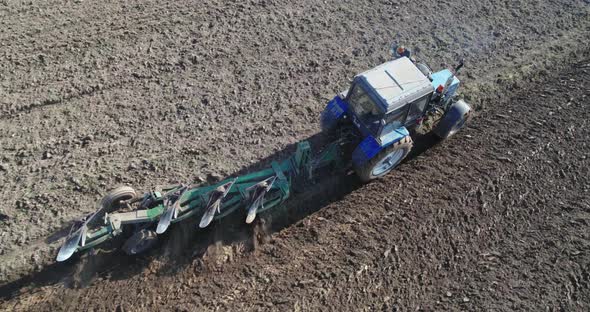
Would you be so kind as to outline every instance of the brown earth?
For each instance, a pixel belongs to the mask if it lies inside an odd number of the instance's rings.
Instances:
[[[45,280],[39,279],[2,304],[6,310],[84,310],[91,307],[95,310],[321,310],[460,310],[546,310],[587,311],[590,307],[590,207],[589,132],[590,63],[590,59],[567,70],[531,81],[513,96],[483,111],[461,134],[412,157],[385,178],[361,187],[352,177],[321,190],[327,197],[307,198],[288,208],[311,214],[276,234],[264,235],[264,229],[272,231],[273,218],[267,218],[250,232],[244,226],[240,237],[232,237],[225,232],[232,229],[219,224],[212,230],[186,238],[187,231],[176,230],[162,247],[147,256],[131,259],[115,254],[84,258],[76,265],[54,267],[45,272]],[[94,279],[80,273],[83,268],[92,276],[97,268],[99,273]],[[170,251],[178,246],[185,252]]]
[[[437,69],[465,56],[467,64],[462,80],[464,97],[478,108],[521,86],[522,77],[547,72],[580,58],[588,45],[590,19],[588,1],[454,1],[401,1],[397,2],[325,1],[177,1],[162,3],[154,1],[105,1],[100,2],[43,0],[30,2],[5,2],[0,8],[0,143],[0,281],[10,282],[53,261],[59,237],[72,221],[93,210],[102,194],[120,184],[130,184],[142,190],[165,184],[204,179],[209,173],[228,175],[318,131],[317,116],[328,99],[347,86],[348,78],[389,58],[387,49],[393,38],[422,49],[420,56]]]
[[[89,307],[157,308],[256,309],[333,309],[422,308],[431,310],[516,309],[541,310],[544,306],[587,311],[589,281],[587,120],[589,12],[588,1],[459,1],[453,2],[275,1],[81,2],[37,1],[0,6],[0,113],[0,274],[3,308],[84,310]],[[394,38],[422,49],[421,56],[436,69],[463,56],[467,61],[462,92],[480,111],[467,130],[444,144],[417,154],[386,179],[360,187],[353,177],[331,185],[288,207],[293,210],[254,228],[238,229],[233,237],[220,225],[196,238],[191,231],[175,230],[159,250],[136,260],[116,254],[82,259],[77,265],[50,265],[64,228],[74,219],[92,210],[101,193],[121,183],[144,189],[168,183],[198,181],[211,173],[225,175],[285,154],[290,144],[318,132],[317,117],[325,102],[356,73],[386,60],[388,43]],[[572,62],[583,69],[570,70]]]

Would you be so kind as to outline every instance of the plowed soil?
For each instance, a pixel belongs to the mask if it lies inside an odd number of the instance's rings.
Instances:
[[[0,186],[0,307],[7,310],[239,310],[411,310],[537,310],[554,309],[587,311],[590,307],[590,203],[588,122],[590,11],[588,1],[423,1],[417,2],[313,1],[213,1],[135,2],[38,1],[6,4],[0,8]],[[101,194],[118,185],[129,184],[143,190],[173,182],[196,182],[246,171],[290,153],[293,143],[318,133],[318,115],[326,101],[347,85],[349,77],[388,59],[387,48],[393,39],[421,49],[419,56],[437,70],[465,57],[462,94],[478,111],[466,129],[444,143],[423,136],[411,157],[385,179],[361,186],[354,177],[335,177],[249,228],[228,220],[200,233],[190,226],[175,228],[153,252],[133,259],[108,250],[64,264],[52,264],[56,249],[73,220],[93,210]]]

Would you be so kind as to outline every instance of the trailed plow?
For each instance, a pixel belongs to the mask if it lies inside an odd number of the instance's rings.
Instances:
[[[132,188],[128,187],[117,188],[104,197],[97,211],[74,225],[58,253],[57,261],[64,261],[70,258],[73,254],[90,249],[126,231],[135,231],[123,246],[123,250],[131,255],[145,251],[157,241],[157,234],[163,234],[173,224],[192,217],[200,218],[199,228],[204,228],[210,225],[213,220],[218,220],[242,209],[246,216],[245,223],[252,223],[258,214],[279,205],[289,198],[295,184],[311,184],[315,171],[328,166],[341,164],[341,141],[332,143],[321,153],[313,159],[310,144],[306,141],[298,143],[296,151],[291,157],[281,163],[273,162],[269,168],[243,176],[227,179],[213,185],[199,187],[187,185],[179,185],[164,189],[159,192],[154,191],[138,196]],[[116,207],[123,211],[114,213]]]

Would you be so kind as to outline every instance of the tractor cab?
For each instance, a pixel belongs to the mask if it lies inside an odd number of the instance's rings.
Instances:
[[[414,64],[410,59],[403,57],[386,63],[358,75],[354,79],[351,87],[344,100],[348,106],[352,121],[364,136],[370,135],[379,139],[383,138],[393,131],[401,127],[410,127],[416,124],[417,120],[422,117],[432,96],[434,89],[430,80]]]

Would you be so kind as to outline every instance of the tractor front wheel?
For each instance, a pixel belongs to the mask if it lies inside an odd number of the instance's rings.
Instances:
[[[361,180],[361,181],[365,183],[385,175],[398,165],[409,153],[413,146],[413,142],[410,136],[406,136],[399,141],[387,147],[381,151],[374,157],[365,164],[361,166],[355,167],[355,171]]]

